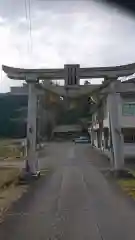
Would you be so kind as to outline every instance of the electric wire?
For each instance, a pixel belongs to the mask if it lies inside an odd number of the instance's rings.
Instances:
[[[31,56],[33,47],[32,38],[32,27],[31,12],[31,0],[24,0],[25,11],[25,15],[27,23],[28,23],[29,36],[28,47],[28,51]]]
[[[32,39],[32,26],[31,13],[31,0],[28,0],[28,12],[29,26],[30,40],[30,52],[32,53],[33,44]]]

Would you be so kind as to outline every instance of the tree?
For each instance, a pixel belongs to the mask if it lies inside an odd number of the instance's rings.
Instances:
[[[13,138],[14,137],[23,138],[26,134],[26,124],[22,122],[14,121],[12,120],[15,119],[20,118],[20,112],[16,110],[18,109],[27,106],[28,99],[27,96],[24,96],[6,95],[5,94],[0,97],[0,108],[1,112],[0,121],[0,136],[3,137]]]

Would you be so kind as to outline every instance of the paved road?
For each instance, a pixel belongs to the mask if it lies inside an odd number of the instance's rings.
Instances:
[[[0,239],[3,240],[56,240],[135,240],[135,206],[127,199],[111,184],[109,184],[100,171],[93,164],[95,153],[91,150],[87,151],[90,147],[87,145],[74,145],[71,143],[60,143],[58,144],[51,144],[50,148],[52,151],[51,157],[42,159],[42,165],[50,165],[54,166],[54,172],[47,180],[42,177],[30,191],[16,206],[9,214],[6,221],[0,226]],[[96,159],[100,160],[100,156],[96,154]]]

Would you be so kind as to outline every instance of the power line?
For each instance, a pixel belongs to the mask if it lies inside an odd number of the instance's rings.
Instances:
[[[26,21],[27,23],[28,21],[28,15],[27,4],[27,0],[24,0],[25,13]],[[29,40],[27,39],[28,40],[27,45],[27,50],[29,53]]]
[[[32,46],[33,48],[32,44],[33,46],[32,41],[32,28],[31,13],[31,0],[24,0],[25,8],[25,12],[26,20],[28,23],[29,33],[29,37],[28,50],[31,55],[32,52]]]
[[[28,0],[28,14],[29,12],[28,16],[29,22],[29,26],[30,40],[30,49],[32,54],[32,27],[31,14],[31,0]]]
[[[26,20],[28,20],[28,16],[27,7],[27,0],[24,0],[25,6],[25,10]]]

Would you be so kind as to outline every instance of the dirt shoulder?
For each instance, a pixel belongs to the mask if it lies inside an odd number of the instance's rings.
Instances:
[[[23,194],[23,193],[27,191],[28,187],[29,186],[21,186],[17,184],[19,175],[20,175],[20,171],[18,168],[2,167],[0,169],[0,222],[2,222],[4,218],[4,215],[8,209],[9,209],[13,202],[17,201]]]

